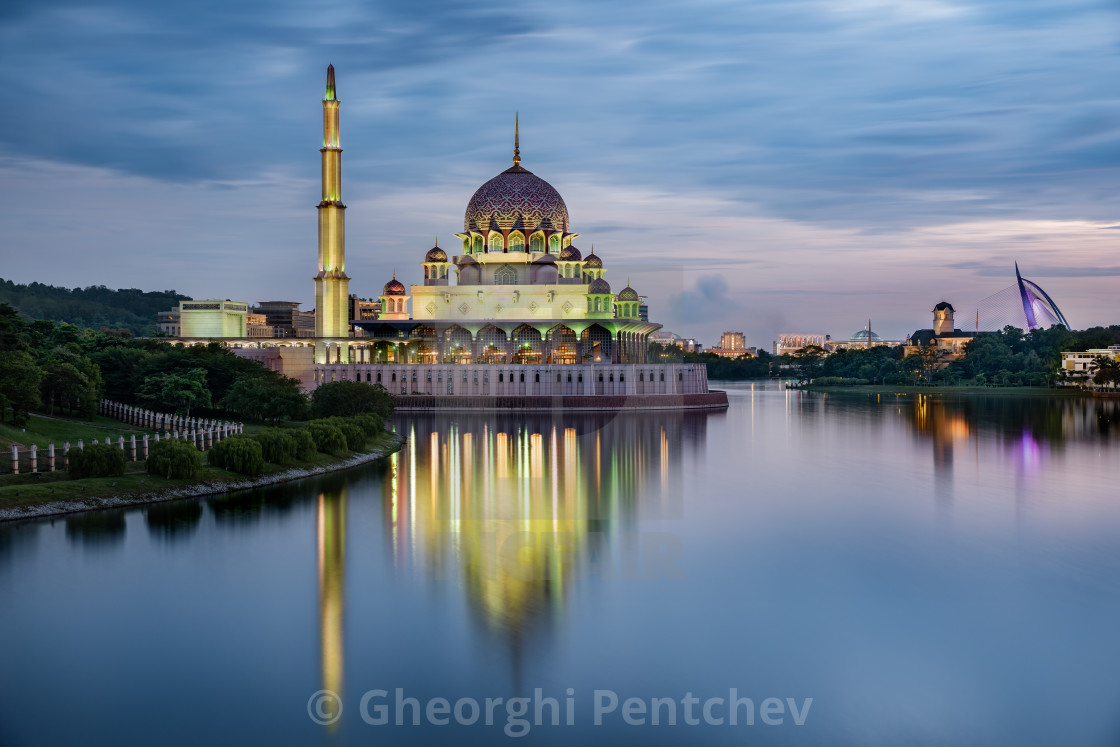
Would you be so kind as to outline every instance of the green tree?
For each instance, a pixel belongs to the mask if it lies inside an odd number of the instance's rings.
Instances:
[[[159,409],[170,409],[189,418],[191,406],[209,407],[211,403],[211,393],[207,385],[207,373],[205,369],[194,368],[184,374],[176,373],[159,373],[148,376],[144,381],[137,394],[140,401],[144,405]]]
[[[347,416],[365,413],[373,413],[378,415],[384,420],[389,418],[393,411],[393,397],[381,384],[372,385],[355,381],[337,381],[322,384],[312,392],[311,403],[312,415],[316,418],[324,418],[334,416]]]
[[[821,370],[825,352],[821,346],[809,345],[799,349],[793,356],[795,369],[798,377],[803,383],[810,383]]]
[[[6,418],[7,411],[11,409],[13,422],[18,426],[26,425],[29,420],[29,412],[40,405],[40,386],[42,371],[29,350],[27,325],[11,305],[0,302],[0,423]]]
[[[283,419],[294,420],[306,419],[310,410],[308,398],[300,391],[300,381],[267,371],[271,376],[243,377],[234,382],[227,393],[219,402],[219,406],[231,413],[249,420],[278,422]]]

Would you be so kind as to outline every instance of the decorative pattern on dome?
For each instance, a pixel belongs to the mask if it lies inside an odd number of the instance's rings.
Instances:
[[[618,301],[638,301],[639,299],[637,292],[628,286],[621,291],[620,291],[617,297]]]
[[[382,295],[389,296],[406,295],[406,290],[404,285],[394,278],[392,280],[385,284]]]
[[[492,222],[503,230],[511,230],[518,221],[522,226],[537,226],[547,219],[558,230],[567,231],[569,226],[568,211],[562,197],[549,183],[518,165],[505,171],[483,184],[474,194],[468,204],[464,220],[465,230],[471,230],[471,224],[491,226]]]
[[[592,251],[584,261],[586,268],[603,268],[602,260]]]
[[[611,290],[609,284],[603,278],[598,278],[589,283],[588,294],[610,294]]]
[[[579,261],[583,258],[580,250],[573,245],[569,245],[561,250],[559,257],[563,261]]]
[[[446,253],[442,248],[435,246],[426,253],[425,262],[447,262],[447,257]]]

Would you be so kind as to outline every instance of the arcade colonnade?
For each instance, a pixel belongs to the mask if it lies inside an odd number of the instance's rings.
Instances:
[[[595,363],[641,364],[646,362],[649,336],[661,326],[647,323],[602,321],[591,323],[493,323],[384,322],[364,325],[370,337],[317,340],[316,360],[328,364],[528,364],[569,365]]]

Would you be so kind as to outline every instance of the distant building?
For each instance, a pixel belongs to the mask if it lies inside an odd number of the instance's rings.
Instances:
[[[367,322],[377,320],[380,316],[380,312],[382,304],[380,300],[361,299],[354,295],[350,295],[349,300],[349,319],[353,322],[363,321]],[[365,331],[359,326],[352,326],[352,334],[356,337],[362,337],[366,335]]]
[[[668,347],[679,347],[683,352],[696,353],[701,352],[703,346],[694,338],[685,338],[671,332],[660,330],[650,336],[649,342],[658,344]]]
[[[965,348],[976,336],[978,332],[966,332],[955,328],[953,307],[949,302],[943,301],[935,306],[933,312],[933,329],[918,329],[905,341],[904,356],[920,354],[931,347],[936,349],[942,367],[964,355]]]
[[[804,347],[815,346],[825,349],[827,344],[831,341],[831,336],[826,334],[784,333],[779,335],[779,340],[774,343],[774,355],[791,355],[795,354]]]
[[[272,336],[279,338],[302,337],[314,337],[315,329],[315,312],[300,311],[298,302],[278,301],[258,302],[252,310],[254,314],[263,314],[266,318],[266,324],[272,328]]]
[[[180,336],[187,338],[234,338],[247,336],[247,322],[248,304],[243,302],[211,300],[207,301],[181,301],[179,305]]]
[[[744,333],[740,332],[729,332],[722,333],[718,346],[707,349],[709,353],[722,357],[729,358],[738,358],[746,356],[750,357],[753,356],[751,349],[746,346]]]
[[[180,319],[178,307],[171,310],[157,313],[157,325],[162,334],[174,337],[180,336]]]
[[[267,324],[267,317],[263,314],[249,313],[246,317],[247,336],[251,338],[271,338],[273,335],[273,328]]]
[[[856,350],[882,346],[895,347],[906,344],[904,340],[891,341],[883,340],[880,335],[872,331],[869,320],[868,327],[857,331],[847,341],[830,341],[828,346],[829,352],[840,350]]]
[[[1113,345],[1103,349],[1092,349],[1080,352],[1062,352],[1060,370],[1066,374],[1068,384],[1084,384],[1089,383],[1093,375],[1092,367],[1093,361],[1099,358],[1104,358],[1114,360],[1120,359],[1120,345]]]
[[[649,322],[649,310],[648,306],[645,302],[645,297],[640,295],[639,314],[639,320],[643,322]]]

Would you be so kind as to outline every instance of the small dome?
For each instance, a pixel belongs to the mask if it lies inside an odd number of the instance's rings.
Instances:
[[[949,302],[943,301],[937,304],[934,308],[934,311],[938,311],[947,310],[950,312],[954,312],[955,310]]]
[[[593,252],[588,255],[584,261],[586,268],[603,268],[602,260]]]
[[[404,285],[394,278],[392,280],[385,284],[382,295],[387,296],[391,296],[406,295],[406,290]]]
[[[588,294],[610,294],[611,290],[609,284],[603,278],[596,278],[589,285]]]
[[[580,250],[573,245],[569,245],[561,250],[559,257],[563,261],[579,261],[583,258]]]
[[[868,339],[869,331],[866,329],[861,329],[853,334],[850,339],[851,342],[866,342]],[[879,334],[872,331],[870,334],[871,341],[876,342],[881,341],[881,338]]]
[[[636,291],[628,286],[617,295],[617,300],[630,302],[639,300],[639,297]]]
[[[425,262],[447,262],[447,255],[445,251],[437,245],[428,251],[425,257]]]

